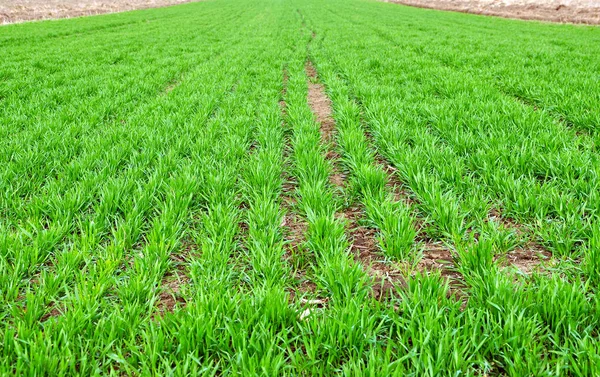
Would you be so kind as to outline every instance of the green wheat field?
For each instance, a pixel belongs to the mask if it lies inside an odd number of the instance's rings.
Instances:
[[[0,376],[600,376],[600,67],[600,28],[521,21],[420,9],[369,0],[210,0],[178,6],[75,19],[0,26]]]

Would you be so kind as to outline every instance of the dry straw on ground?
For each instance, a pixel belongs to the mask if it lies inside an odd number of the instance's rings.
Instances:
[[[600,1],[594,0],[385,0],[385,1],[425,8],[439,9],[469,13],[488,15],[529,20],[590,24],[600,24]]]
[[[27,21],[76,17],[141,9],[160,7],[190,2],[191,0],[109,0],[102,1],[88,0],[0,0],[0,24],[4,24]]]

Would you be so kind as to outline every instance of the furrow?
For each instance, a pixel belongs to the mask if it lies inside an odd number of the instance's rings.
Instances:
[[[281,197],[284,216],[281,225],[283,229],[285,240],[285,253],[284,257],[292,266],[294,270],[293,273],[296,285],[290,289],[290,301],[292,302],[298,299],[302,300],[304,296],[310,295],[314,293],[316,289],[316,285],[311,281],[308,270],[311,261],[306,250],[306,235],[308,227],[307,220],[298,213],[298,179],[292,174],[293,168],[293,150],[291,134],[292,131],[287,123],[287,106],[286,101],[289,76],[287,69],[283,70],[283,85],[281,95],[281,99],[279,103],[282,116],[282,124],[284,131],[284,147],[283,151],[284,161],[284,168],[282,172],[282,188]]]
[[[349,250],[357,262],[361,265],[372,281],[372,293],[374,297],[380,299],[391,294],[397,286],[403,283],[402,273],[390,263],[386,263],[379,251],[376,231],[362,224],[364,217],[364,203],[358,205],[344,205],[344,209],[336,213],[336,217],[343,220],[346,224],[346,231],[350,246]],[[340,194],[345,194],[356,188],[350,186],[355,182],[350,182],[346,173],[340,168],[343,158],[337,151],[348,152],[338,145],[339,136],[334,117],[333,105],[326,92],[325,87],[319,78],[313,63],[309,60],[306,64],[306,72],[309,79],[308,96],[309,105],[320,127],[322,143],[326,145],[326,159],[330,162],[332,169],[330,176],[330,183]],[[353,175],[352,167],[345,166]]]

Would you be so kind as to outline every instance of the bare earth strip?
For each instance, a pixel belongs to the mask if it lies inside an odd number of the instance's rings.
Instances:
[[[5,24],[36,20],[67,18],[93,15],[126,11],[140,9],[153,8],[185,3],[190,2],[195,0],[105,0],[101,1],[95,0],[0,0],[0,24]]]
[[[600,24],[600,1],[596,0],[382,0],[389,2],[424,8],[445,10],[520,19],[570,23],[593,24]]]

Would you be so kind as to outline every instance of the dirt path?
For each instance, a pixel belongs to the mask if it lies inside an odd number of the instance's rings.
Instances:
[[[519,19],[586,24],[600,24],[600,0],[383,0],[385,1],[418,7],[454,11]]]
[[[0,24],[6,24],[26,21],[52,19],[67,18],[125,11],[139,9],[153,8],[190,2],[195,0],[0,0]]]

